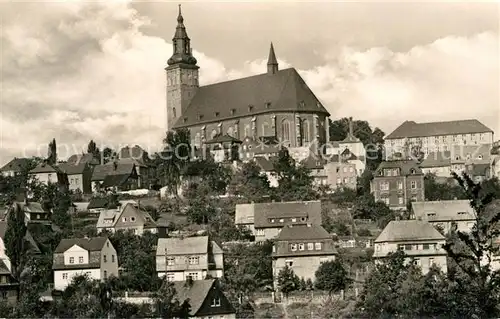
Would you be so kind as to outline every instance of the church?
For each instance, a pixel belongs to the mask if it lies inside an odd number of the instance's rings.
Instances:
[[[199,85],[199,67],[193,53],[184,23],[180,5],[176,30],[173,39],[173,54],[168,60],[166,69],[167,81],[167,129],[189,129],[192,145],[198,147],[216,137],[228,135],[237,140],[252,139],[256,141],[276,140],[288,147],[307,147],[315,142],[321,146],[329,141],[328,126],[329,113],[304,81],[295,68],[291,68],[280,70],[272,42],[270,47],[267,65],[267,72],[249,77],[203,86]]]

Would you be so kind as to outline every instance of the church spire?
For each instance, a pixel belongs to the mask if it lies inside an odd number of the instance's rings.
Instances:
[[[177,25],[176,30],[174,36],[172,40],[173,44],[173,53],[172,57],[168,61],[168,65],[181,64],[196,65],[197,61],[192,55],[192,50],[190,46],[190,40],[187,34],[186,29],[184,25],[184,19],[182,15],[181,9],[181,5],[179,3],[179,8],[177,20]]]
[[[273,43],[271,42],[268,60],[267,65],[267,73],[270,74],[276,74],[278,71],[279,70],[278,65],[278,61],[277,61],[273,45]]]

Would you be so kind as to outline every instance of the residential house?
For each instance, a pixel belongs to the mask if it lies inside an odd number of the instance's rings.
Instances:
[[[100,212],[107,210],[108,202],[109,202],[108,198],[104,197],[92,197],[89,202],[87,206],[87,210],[91,213],[96,214],[100,214]]]
[[[315,225],[308,224],[304,225],[288,225],[284,227],[274,242],[273,250],[272,254],[273,276],[275,287],[277,287],[277,279],[281,270],[287,266],[292,269],[297,276],[306,280],[311,279],[314,283],[315,277],[315,273],[318,268],[323,262],[335,260],[337,253],[332,236],[320,225]]]
[[[413,201],[423,201],[425,197],[424,192],[424,175],[421,169],[415,161],[409,160],[401,160],[397,161],[387,161],[381,163],[374,173],[374,177],[371,183],[371,191],[376,201],[382,201],[388,205],[391,209],[402,210],[406,209],[408,204]]]
[[[25,201],[23,202],[14,202],[12,206],[10,206],[6,213],[8,219],[8,215],[14,210],[14,205],[19,205],[23,211],[25,216],[25,220],[26,224],[31,223],[51,223],[51,212],[43,208],[42,204],[35,202]]]
[[[61,163],[57,167],[68,176],[69,188],[70,191],[80,191],[87,194],[92,192],[91,186],[92,168],[87,164],[82,163],[78,164]]]
[[[126,146],[122,148],[118,154],[119,158],[116,163],[123,164],[133,164],[136,166],[136,170],[138,178],[137,185],[138,188],[149,189],[154,181],[153,182],[154,174],[154,167],[153,167],[148,153],[144,149],[137,145],[133,147]]]
[[[322,221],[321,210],[321,201],[296,201],[294,202],[251,203],[249,204],[236,204],[235,222],[236,226],[248,228],[255,237],[255,241],[263,241],[277,237],[284,226],[289,224],[294,225],[306,224],[321,225]]]
[[[183,281],[189,278],[193,280],[203,280],[209,275],[213,278],[221,278],[224,272],[223,257],[223,252],[219,245],[215,242],[210,240],[208,236],[196,236],[198,237],[174,238],[159,238],[157,246],[156,257],[156,269],[159,277],[165,276],[170,281]]]
[[[137,189],[138,185],[138,177],[135,164],[130,163],[126,164],[121,164],[115,161],[103,165],[99,165],[94,168],[93,174],[91,179],[92,183],[92,191],[95,192],[108,189],[108,190],[123,191]]]
[[[8,270],[11,271],[11,263],[9,258],[6,252],[5,240],[5,236],[7,231],[8,225],[7,221],[0,221],[0,261],[4,263]],[[27,253],[35,255],[40,254],[40,250],[37,244],[29,230],[27,230],[25,236],[25,241],[29,244],[28,248]]]
[[[277,157],[272,157],[268,158],[264,157],[254,157],[254,159],[253,159],[257,165],[261,168],[262,174],[265,174],[269,182],[270,187],[277,187],[278,185],[278,181],[277,177],[274,173],[274,161],[275,161]]]
[[[68,159],[66,163],[71,165],[75,165],[86,164],[92,168],[100,164],[100,159],[96,158],[93,154],[86,153],[84,154],[77,154],[71,155]]]
[[[29,172],[29,174],[37,179],[41,183],[46,184],[46,185],[50,183],[54,184],[58,183],[59,184],[63,184],[67,182],[66,178],[67,178],[65,174],[56,166],[58,165],[52,165],[45,162],[42,162]]]
[[[412,202],[412,208],[414,219],[426,221],[430,223],[438,229],[442,229],[444,233],[447,233],[453,229],[464,232],[470,231],[474,225],[476,220],[474,211],[470,204],[469,200],[444,200],[440,201],[430,201]]]
[[[97,229],[98,233],[107,230],[114,232],[121,230],[127,231],[130,230],[137,235],[141,235],[145,232],[148,231],[152,233],[157,233],[157,227],[156,223],[150,215],[149,213],[141,209],[137,203],[133,202],[134,203],[126,203],[125,205],[121,205],[115,209],[108,209],[100,212],[99,218],[97,222]]]
[[[64,290],[71,282],[74,277],[80,275],[88,275],[91,279],[104,280],[111,276],[118,276],[118,260],[116,251],[109,239],[106,237],[95,237],[91,238],[76,238],[62,239],[54,252],[53,260],[54,282],[54,290]]]
[[[347,135],[345,139],[339,142],[339,150],[338,154],[341,154],[347,150],[355,156],[358,160],[362,162],[363,166],[358,169],[363,169],[363,172],[366,165],[366,150],[361,140],[354,135],[353,122],[352,118],[349,118],[349,129]],[[363,173],[361,171],[360,175]]]
[[[326,146],[325,153],[325,158],[328,162],[348,164],[352,164],[355,170],[355,173],[357,177],[362,175],[366,168],[366,157],[359,157],[352,152],[349,148],[343,148],[341,152],[341,146],[340,142],[333,142]]]
[[[445,237],[428,222],[419,220],[400,220],[398,221],[392,221],[387,225],[374,242],[375,246],[373,257],[377,263],[384,259],[391,253],[401,250],[408,256],[408,262],[412,259],[420,267],[425,275],[434,264],[444,272],[447,272],[447,255],[443,247],[445,243]]]
[[[174,282],[174,286],[176,293],[175,297],[181,305],[186,301],[189,303],[190,308],[189,317],[192,318],[206,319],[210,318],[215,319],[236,319],[236,311],[223,292],[219,284],[218,280],[212,279],[207,279],[205,280],[198,280],[189,282],[183,281]]]
[[[2,167],[0,169],[0,174],[4,176],[14,176],[20,173],[25,169],[29,169],[28,168],[30,164],[30,159],[26,158],[14,158],[9,162]]]
[[[242,141],[228,135],[223,135],[221,134],[216,136],[212,139],[208,141],[204,142],[202,147],[206,148],[216,163],[231,162],[239,160],[239,151]]]
[[[430,152],[428,155],[420,165],[424,174],[430,173],[434,174],[438,177],[451,177],[451,173],[454,172],[460,175],[464,172],[476,173],[479,177],[485,175],[490,166],[491,159],[489,146],[484,144],[483,144],[473,146],[467,145],[452,145],[449,151]]]
[[[19,283],[12,274],[10,267],[7,267],[3,259],[0,259],[0,302],[6,302],[10,304],[16,304],[18,299],[19,291]]]
[[[341,157],[338,155],[334,155],[332,160],[326,163],[324,168],[328,179],[328,185],[334,189],[343,188],[347,188],[356,189],[357,185],[357,178],[358,174],[357,171],[356,164],[346,160],[338,159]]]
[[[325,186],[329,185],[329,179],[327,174],[327,170],[325,169],[326,161],[318,156],[312,154],[300,163],[311,171],[310,176],[313,177],[313,185],[317,186],[321,186],[321,185]]]
[[[489,128],[479,121],[474,119],[438,122],[418,123],[411,121],[405,121],[391,133],[385,137],[385,147],[386,159],[390,159],[398,153],[409,156],[412,150],[417,150],[423,153],[425,157],[434,152],[440,152],[449,151],[455,145],[464,145],[475,146],[484,144],[491,148],[493,141],[494,132]]]

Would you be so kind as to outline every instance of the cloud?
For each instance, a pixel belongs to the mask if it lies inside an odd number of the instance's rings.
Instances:
[[[154,151],[160,146],[165,126],[165,64],[172,51],[171,44],[158,37],[145,35],[141,30],[151,22],[125,2],[94,3],[76,2],[38,6],[22,3],[38,13],[34,18],[7,19],[0,39],[2,46],[0,65],[2,72],[0,162],[4,163],[13,156],[34,155],[45,156],[49,140],[56,137],[61,158],[85,149],[90,139],[116,148],[120,145],[139,144]],[[323,53],[326,62],[306,70],[299,70],[309,85],[331,112],[333,118],[348,116],[366,120],[388,132],[404,120],[431,121],[443,119],[478,118],[497,130],[499,125],[498,40],[495,34],[486,32],[470,37],[446,37],[404,52],[395,52],[383,47],[360,51],[350,47],[334,48]],[[266,59],[248,61],[236,69],[227,68],[223,62],[202,52],[194,51],[200,67],[200,83],[205,84],[266,72]],[[279,61],[281,68],[290,67],[293,63],[285,59]]]

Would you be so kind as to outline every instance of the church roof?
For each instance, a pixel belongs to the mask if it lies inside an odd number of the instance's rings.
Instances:
[[[190,104],[184,112],[183,117],[180,117],[174,127],[178,128],[201,124],[233,119],[265,113],[280,112],[305,112],[322,113],[329,116],[328,112],[314,94],[299,74],[294,68],[288,68],[273,74],[262,74],[225,82],[199,87]]]

